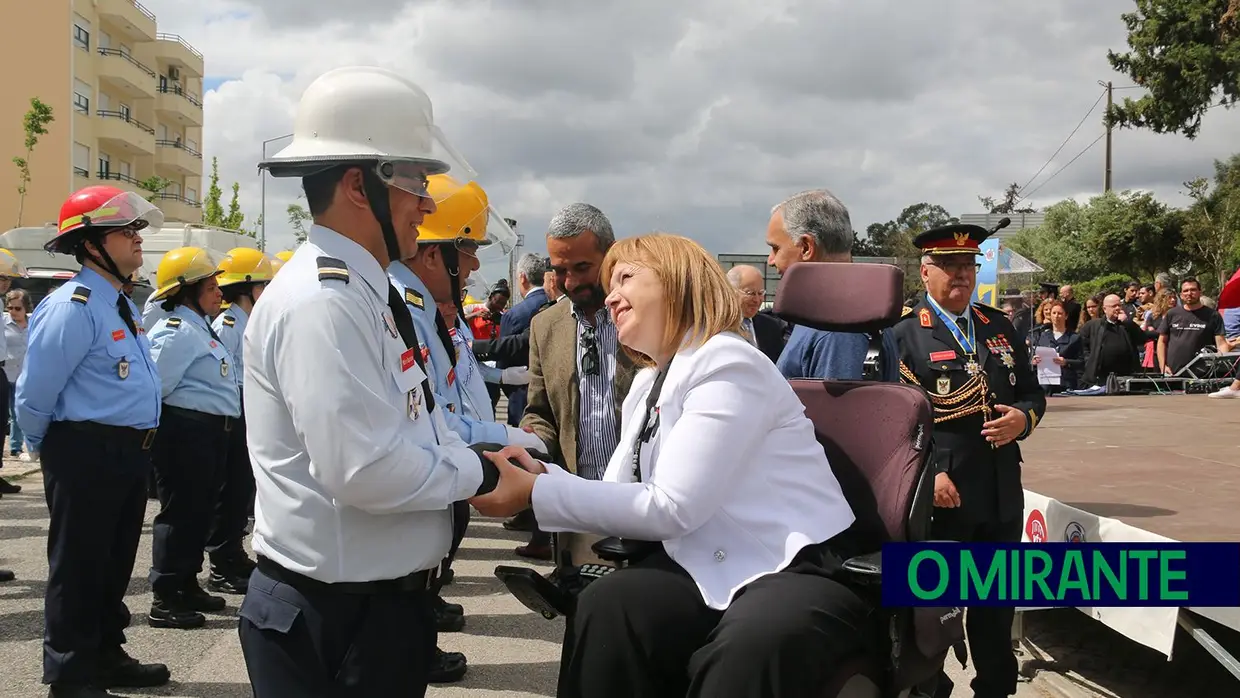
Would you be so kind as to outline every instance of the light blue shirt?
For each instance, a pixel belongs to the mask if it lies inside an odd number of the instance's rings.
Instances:
[[[123,321],[116,307],[120,292],[94,270],[84,267],[72,280],[58,288],[38,305],[30,320],[25,364],[16,386],[15,406],[20,426],[32,450],[38,451],[50,423],[58,421],[89,421],[107,425],[149,429],[157,427],[161,412],[159,375],[147,337],[141,333],[136,338]],[[136,320],[137,307],[125,298]]]
[[[435,400],[444,407],[443,415],[448,426],[467,444],[486,443],[508,444],[507,425],[480,418],[475,411],[472,415],[466,406],[467,400],[463,392],[459,369],[454,370],[454,364],[438,334],[436,323],[438,310],[433,298],[423,282],[405,264],[397,262],[388,267],[389,276],[409,308],[418,337],[419,349],[427,366]]]
[[[463,402],[465,413],[468,417],[484,421],[495,422],[495,415],[490,396],[486,383],[501,383],[502,370],[480,363],[471,350],[475,338],[468,326],[458,315],[456,329],[450,332],[457,351],[456,375]]]
[[[160,373],[163,401],[168,405],[214,415],[240,417],[240,387],[234,375],[233,358],[222,344],[214,338],[205,318],[189,307],[182,305],[176,308],[170,316],[159,321],[150,334],[151,352]]]
[[[167,311],[162,308],[162,301],[158,301],[148,298],[144,306],[140,320],[141,325],[148,334],[152,331],[155,325],[161,320],[171,315],[171,312]]]
[[[238,305],[233,304],[226,310],[220,313],[215,319],[212,326],[220,340],[229,353],[234,364],[231,372],[239,386],[244,379],[243,343],[244,333],[249,317],[245,310]]]

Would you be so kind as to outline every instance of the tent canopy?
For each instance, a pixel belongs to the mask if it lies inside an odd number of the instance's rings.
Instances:
[[[1035,274],[1044,273],[1044,269],[1035,263],[1012,250],[1001,243],[997,263],[997,273],[1001,275],[1009,274]]]

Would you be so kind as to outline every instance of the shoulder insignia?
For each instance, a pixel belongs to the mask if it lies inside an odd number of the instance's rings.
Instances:
[[[174,316],[167,318],[166,325],[172,328],[176,328],[180,327],[182,323],[182,319]]]
[[[227,327],[231,327],[235,326],[236,322],[235,318],[229,315],[225,315],[222,321],[222,324]]]
[[[921,327],[931,328],[933,324],[931,316],[931,312],[929,308],[924,307],[919,310],[919,319]]]
[[[974,304],[973,311],[976,317],[984,324],[989,324],[990,318],[983,312],[979,306],[981,304]]]
[[[74,290],[71,296],[71,301],[86,305],[91,295],[92,289],[84,285],[78,285]]]
[[[405,302],[419,309],[424,309],[424,298],[421,293],[413,289],[405,289]]]
[[[913,313],[913,309],[908,306],[904,306],[902,310],[901,318],[907,317]]]
[[[347,284],[350,279],[350,274],[348,269],[346,263],[338,259],[324,256],[317,258],[318,275],[319,281],[325,281],[332,280],[341,281]]]

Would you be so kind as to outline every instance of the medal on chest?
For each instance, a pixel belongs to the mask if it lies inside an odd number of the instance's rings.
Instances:
[[[986,341],[987,346],[991,353],[997,357],[1009,370],[1015,367],[1015,361],[1011,344],[1005,336],[1000,334],[995,337],[989,338]]]
[[[130,363],[125,359],[121,359],[116,366],[117,375],[120,380],[123,380],[127,379],[130,373]]]
[[[228,363],[225,359],[221,359],[220,368],[220,373],[222,377],[227,377],[229,374],[230,367]]]
[[[413,419],[418,419],[420,415],[420,402],[417,388],[414,388],[407,393],[407,414]]]
[[[979,375],[981,371],[980,364],[971,356],[965,365],[965,369],[971,378]]]

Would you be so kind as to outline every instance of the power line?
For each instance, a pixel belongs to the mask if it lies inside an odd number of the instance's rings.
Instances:
[[[1090,117],[1101,101],[1106,95],[1105,89],[1095,102],[1077,125],[1051,156],[1025,184],[1016,191],[1018,195],[1022,192],[1038,177],[1063,149],[1085,122]]]
[[[1070,166],[1106,136],[1105,132],[1100,135],[1067,163],[1045,180],[1036,188],[1028,194],[1024,196],[1016,203],[1020,203],[1026,200]]]

